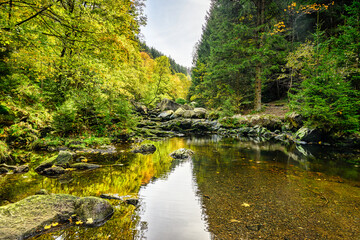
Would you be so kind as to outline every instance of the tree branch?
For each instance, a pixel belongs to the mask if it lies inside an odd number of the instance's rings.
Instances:
[[[51,7],[56,3],[59,1],[59,0],[54,3],[44,7],[39,11],[30,17],[16,24],[15,25],[15,26],[19,26],[36,17]]]

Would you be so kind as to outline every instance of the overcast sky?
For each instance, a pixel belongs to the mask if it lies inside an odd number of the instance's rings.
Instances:
[[[146,6],[145,13],[147,16],[147,26],[143,27],[141,31],[148,46],[153,47],[168,56],[170,55],[177,63],[187,67],[191,67],[192,61],[192,54],[195,43],[201,38],[202,26],[205,22],[205,16],[210,4],[210,0],[146,0]]]

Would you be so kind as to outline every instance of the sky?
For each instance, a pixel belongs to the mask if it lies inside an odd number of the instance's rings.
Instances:
[[[210,6],[210,0],[147,0],[146,3],[145,13],[147,16],[147,25],[141,28],[141,31],[148,46],[155,48],[164,54],[173,58],[177,63],[186,67],[191,67],[192,63],[192,55],[195,44],[200,39],[202,31],[202,27],[205,22],[206,13]]]

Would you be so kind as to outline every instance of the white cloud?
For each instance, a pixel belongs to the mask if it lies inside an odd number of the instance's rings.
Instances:
[[[202,30],[202,26],[205,22],[205,16],[210,4],[210,0],[148,0],[146,4],[147,6],[145,12],[148,18],[147,26],[142,28],[142,34],[144,35],[147,45],[154,47],[165,54],[169,55],[173,58],[180,64],[189,67],[191,66],[193,48],[195,44],[200,38]]]

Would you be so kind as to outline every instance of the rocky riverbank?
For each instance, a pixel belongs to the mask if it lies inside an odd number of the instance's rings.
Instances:
[[[134,107],[143,120],[137,126],[136,133],[143,138],[148,138],[152,139],[162,137],[166,137],[190,135],[202,135],[217,134],[225,136],[240,138],[245,138],[259,142],[266,141],[279,141],[284,143],[313,144],[343,146],[356,147],[360,147],[360,138],[356,134],[343,136],[328,133],[324,130],[304,126],[304,120],[299,114],[293,113],[286,115],[278,116],[270,114],[238,115],[219,119],[217,114],[209,111],[203,108],[197,108],[187,105],[181,105],[165,98],[155,109],[148,109],[144,106],[138,104]]]

